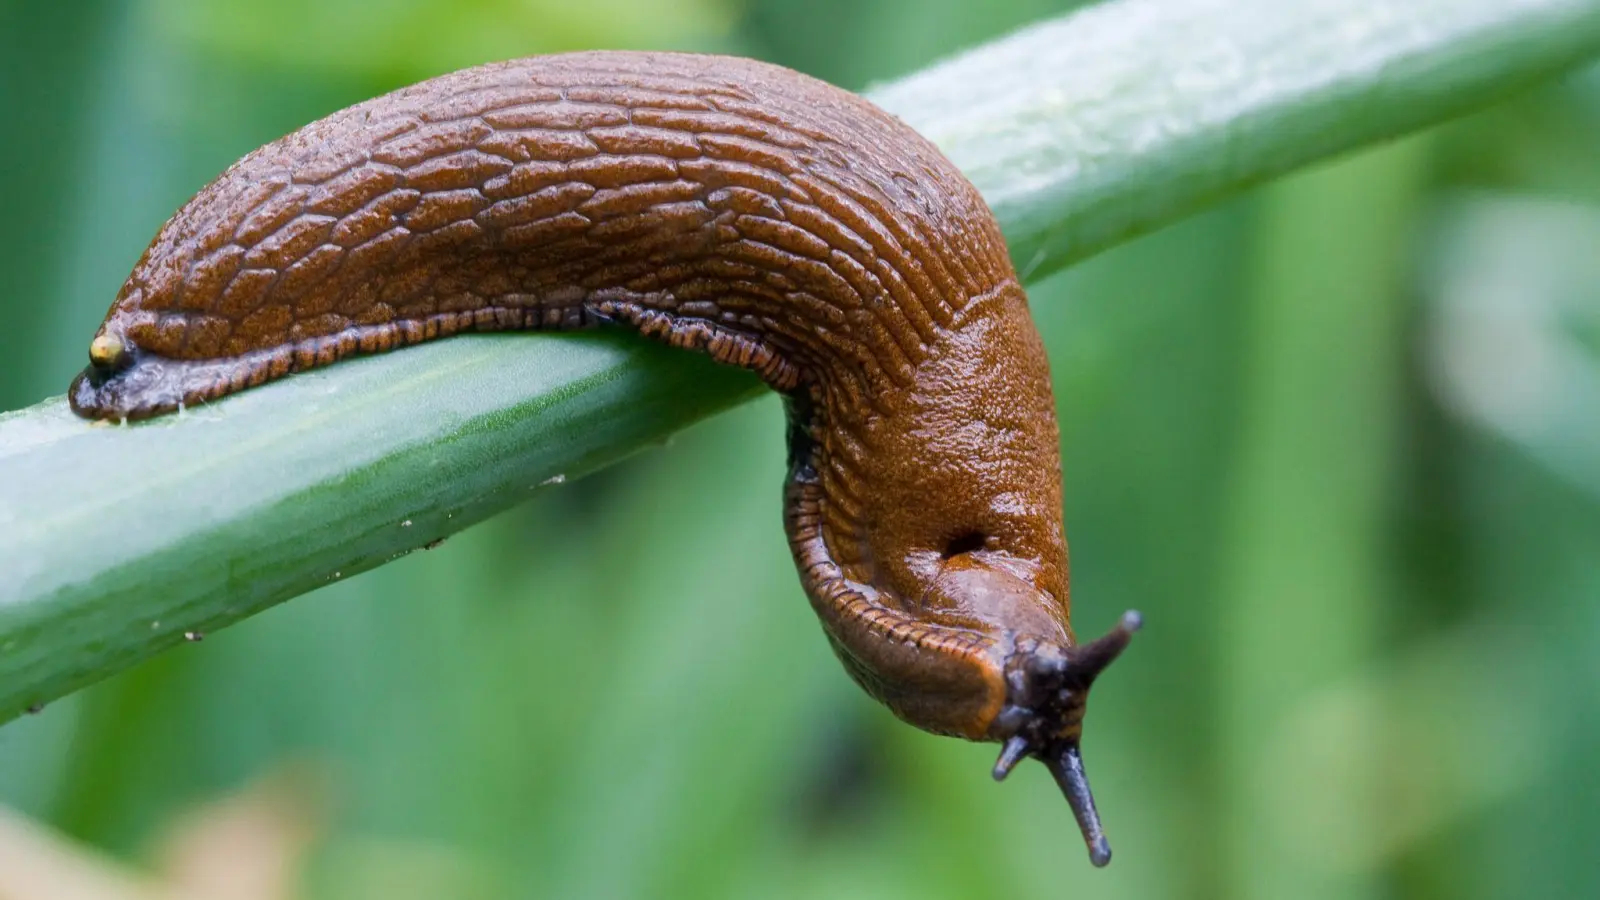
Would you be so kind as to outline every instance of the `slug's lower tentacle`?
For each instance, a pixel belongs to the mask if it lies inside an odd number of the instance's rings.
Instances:
[[[1088,686],[1130,628],[1080,648],[1071,633],[1057,430],[1047,362],[997,224],[977,191],[928,141],[863,99],[795,72],[748,60],[686,54],[595,52],[516,60],[452,73],[343,110],[245,156],[166,222],[129,277],[89,347],[90,364],[68,392],[73,409],[88,418],[137,419],[216,399],[306,369],[465,331],[581,328],[611,323],[755,372],[791,402],[791,463],[784,515],[801,579],[830,641],[854,678],[903,719],[933,732],[1004,743],[1000,775],[1025,754],[1040,758],[1060,778],[1097,863],[1109,857],[1077,755]]]

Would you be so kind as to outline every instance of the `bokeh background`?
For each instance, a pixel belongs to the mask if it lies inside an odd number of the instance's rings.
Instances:
[[[211,898],[770,897],[1489,898],[1600,897],[1600,73],[1588,72],[1451,125],[1278,182],[1048,280],[1031,291],[1059,395],[1077,627],[1097,635],[1133,606],[1149,625],[1094,694],[1085,752],[1118,857],[1107,871],[1090,870],[1067,809],[1041,767],[1026,764],[1003,786],[988,779],[993,750],[912,732],[859,694],[830,655],[799,588],[780,532],[781,412],[771,397],[691,429],[672,443],[379,570],[310,594],[0,729],[0,898],[113,900],[165,882]],[[327,0],[6,0],[0,22],[0,410],[62,393],[123,276],[170,211],[239,155],[333,109],[426,76],[491,59],[588,47],[688,48],[756,55],[858,89],[1074,5],[1060,0]]]

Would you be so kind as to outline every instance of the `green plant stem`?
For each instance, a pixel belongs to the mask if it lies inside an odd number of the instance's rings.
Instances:
[[[1476,108],[1591,57],[1600,45],[1600,3],[1582,0],[1120,0],[1036,25],[869,93],[937,144],[979,186],[1002,223],[1019,269],[1037,277],[1307,163],[1412,131]]]
[[[1222,711],[1223,794],[1232,799],[1217,824],[1229,843],[1222,857],[1227,896],[1242,899],[1291,895],[1304,900],[1350,900],[1381,895],[1370,866],[1339,865],[1340,858],[1373,851],[1336,844],[1385,833],[1382,780],[1385,740],[1372,716],[1354,712],[1332,729],[1304,718],[1319,690],[1378,664],[1387,591],[1384,541],[1398,472],[1400,401],[1405,365],[1406,279],[1429,173],[1427,140],[1413,140],[1274,185],[1262,202],[1261,238],[1246,303],[1249,339],[1243,358],[1241,429],[1230,476],[1228,541],[1224,541],[1216,632],[1228,646],[1211,692]],[[1295,826],[1307,820],[1338,840],[1319,840]]]
[[[751,377],[623,336],[501,335],[451,340],[302,375],[184,415],[133,427],[96,427],[73,418],[59,398],[0,418],[0,722],[129,666],[166,647],[423,546],[519,501],[541,485],[603,466],[759,391]],[[938,143],[984,192],[1001,219],[1024,277],[1037,276],[1294,167],[1441,120],[1572,66],[1600,50],[1600,0],[1117,0],[1031,28],[870,93]]]

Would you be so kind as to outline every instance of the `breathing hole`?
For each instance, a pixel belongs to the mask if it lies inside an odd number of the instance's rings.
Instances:
[[[979,532],[973,531],[961,534],[949,541],[941,554],[942,559],[949,559],[958,555],[977,551],[983,549],[986,545],[986,536]]]

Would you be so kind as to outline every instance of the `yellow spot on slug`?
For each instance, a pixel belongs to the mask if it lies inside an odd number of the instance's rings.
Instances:
[[[96,367],[109,369],[114,368],[122,361],[125,348],[122,342],[117,338],[108,334],[100,334],[95,337],[91,343],[89,350],[89,356],[91,361]]]

